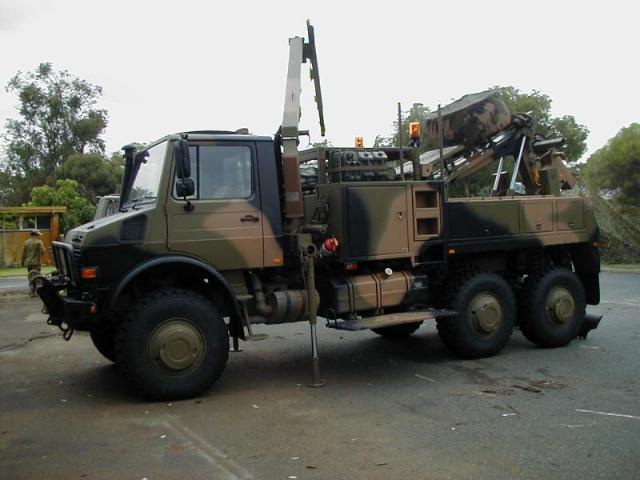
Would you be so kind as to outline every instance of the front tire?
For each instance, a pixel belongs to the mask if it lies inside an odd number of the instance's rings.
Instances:
[[[115,362],[115,334],[113,329],[107,327],[96,330],[92,330],[90,333],[90,337],[95,347],[104,357],[112,362]]]
[[[188,290],[168,288],[146,294],[135,306],[120,325],[116,334],[115,350],[117,362],[129,384],[142,395],[150,399],[177,399],[197,396],[212,385],[220,376],[228,360],[229,340],[227,328],[217,308],[207,298]]]
[[[502,349],[508,341],[514,329],[516,313],[516,305],[513,293],[508,283],[500,275],[493,273],[481,273],[464,279],[456,284],[453,291],[449,292],[451,296],[450,305],[458,314],[437,320],[437,327],[440,338],[447,347],[457,354],[465,358],[479,358],[493,355]]]
[[[586,297],[581,281],[574,272],[561,268],[550,268],[541,274],[531,275],[526,279],[521,292],[519,306],[519,326],[524,336],[533,343],[542,347],[552,348],[564,346],[571,342],[578,334],[583,324],[586,311]]]

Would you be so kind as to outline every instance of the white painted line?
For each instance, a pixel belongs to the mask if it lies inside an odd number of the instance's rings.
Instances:
[[[438,382],[434,379],[418,374],[414,374],[414,376],[423,380],[433,383],[437,383]]]
[[[640,420],[640,416],[638,416],[623,414],[605,412],[595,411],[580,409],[576,409],[577,412],[580,412],[597,414],[601,415],[618,417],[636,419]]]
[[[192,445],[198,455],[220,471],[224,476],[228,480],[252,479],[253,475],[246,470],[233,460],[216,448],[195,432],[177,419],[161,422],[161,425],[171,430],[187,444]]]

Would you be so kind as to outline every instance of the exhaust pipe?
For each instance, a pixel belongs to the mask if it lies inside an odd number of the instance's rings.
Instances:
[[[586,314],[584,318],[583,324],[577,336],[577,337],[582,339],[586,339],[589,332],[597,328],[602,318],[602,315]]]

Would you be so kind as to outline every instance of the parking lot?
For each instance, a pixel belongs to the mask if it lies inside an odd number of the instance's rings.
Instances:
[[[433,324],[424,325],[409,340],[389,341],[369,332],[352,333],[319,328],[322,373],[328,385],[310,389],[308,325],[302,324],[255,328],[269,339],[244,343],[242,353],[232,353],[224,376],[208,393],[198,399],[176,402],[145,403],[127,392],[114,367],[95,351],[87,335],[75,334],[68,344],[54,327],[46,326],[39,301],[13,291],[0,297],[0,479],[347,479],[638,478],[640,471],[640,275],[629,273],[602,273],[602,304],[588,311],[605,315],[599,329],[561,349],[546,350],[533,347],[516,331],[509,345],[496,357],[474,361],[458,360],[440,343]]]

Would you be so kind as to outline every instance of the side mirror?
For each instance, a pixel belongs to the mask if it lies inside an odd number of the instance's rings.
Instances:
[[[180,179],[188,179],[191,175],[191,165],[190,158],[189,145],[187,140],[181,137],[175,144],[176,175]],[[186,196],[192,195],[194,193],[188,194]],[[191,182],[192,187],[193,189],[193,182]]]
[[[176,196],[185,198],[194,195],[195,191],[195,186],[193,180],[189,178],[179,178],[176,182]]]

